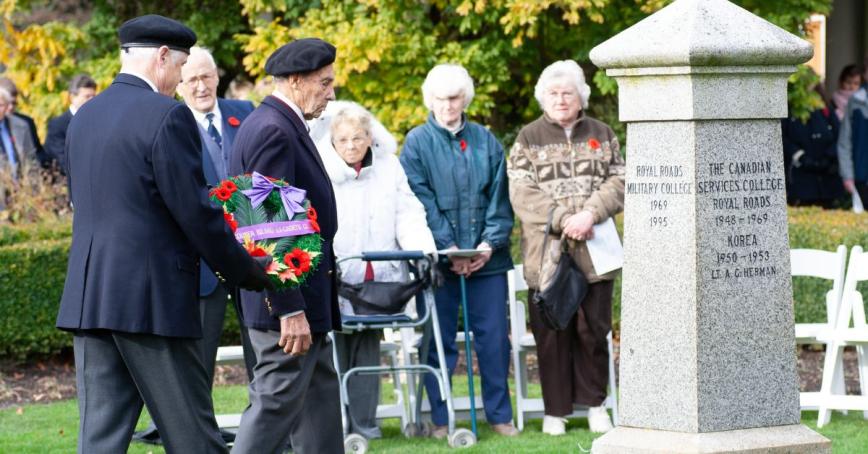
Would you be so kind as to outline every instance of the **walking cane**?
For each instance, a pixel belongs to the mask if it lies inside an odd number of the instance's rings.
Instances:
[[[478,438],[477,425],[477,420],[475,404],[475,397],[473,375],[473,364],[471,344],[472,340],[470,334],[468,309],[467,305],[466,284],[466,280],[464,275],[460,275],[461,300],[463,315],[463,326],[465,337],[465,347],[466,363],[468,382],[470,406],[471,426],[473,434]]]

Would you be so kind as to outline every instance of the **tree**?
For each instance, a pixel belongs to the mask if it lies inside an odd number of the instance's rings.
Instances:
[[[429,0],[423,3],[416,0],[212,0],[205,9],[199,1],[101,0],[94,2],[90,20],[86,23],[53,22],[16,28],[14,17],[22,15],[37,2],[28,0],[0,0],[0,11],[4,18],[4,47],[0,49],[0,62],[23,89],[24,105],[40,122],[63,109],[60,91],[67,77],[83,69],[93,72],[104,87],[118,68],[116,30],[121,21],[146,12],[160,13],[184,21],[198,33],[202,44],[212,49],[224,73],[221,90],[233,75],[264,78],[264,63],[270,53],[293,38],[315,36],[329,40],[338,47],[337,73],[338,97],[357,101],[370,109],[400,138],[412,127],[424,121],[427,112],[422,103],[420,87],[428,70],[437,63],[452,62],[464,65],[476,81],[476,96],[468,112],[508,142],[520,126],[541,114],[532,92],[540,70],[555,60],[571,58],[581,63],[593,88],[589,112],[620,130],[616,113],[616,84],[591,65],[587,54],[596,45],[668,4],[671,0]],[[813,13],[829,13],[831,0],[742,0],[734,2],[797,34],[803,34],[802,23]],[[792,78],[791,101],[796,113],[805,115],[819,99],[806,88],[814,79],[804,69]]]

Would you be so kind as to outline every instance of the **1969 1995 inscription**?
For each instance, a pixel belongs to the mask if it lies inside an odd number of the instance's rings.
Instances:
[[[646,165],[637,165],[632,169],[635,173],[625,189],[627,194],[645,195],[650,196],[650,214],[646,225],[652,229],[665,229],[671,226],[674,221],[670,212],[670,200],[672,196],[688,195],[693,193],[693,183],[685,181],[685,172],[683,166],[679,165],[662,164]]]

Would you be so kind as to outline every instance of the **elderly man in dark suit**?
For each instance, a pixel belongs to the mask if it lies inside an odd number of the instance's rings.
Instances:
[[[235,239],[220,210],[209,202],[202,169],[201,144],[189,109],[172,98],[190,47],[196,42],[196,35],[184,25],[161,16],[149,15],[130,20],[119,28],[122,68],[112,85],[77,111],[69,127],[66,149],[72,201],[75,207],[68,271],[56,326],[73,333],[80,415],[79,453],[124,453],[144,403],[153,417],[169,453],[226,452],[226,448],[218,432],[205,368],[201,360],[198,340],[202,332],[197,301],[199,256],[203,257],[227,286],[235,285],[260,290],[271,286],[263,267],[252,259]]]
[[[38,148],[31,136],[28,124],[22,119],[14,114],[14,98],[8,90],[0,87],[0,162],[5,162],[6,170],[16,178],[20,173],[38,162]]]
[[[249,330],[257,361],[249,392],[250,404],[243,414],[233,452],[258,454],[280,452],[289,440],[295,453],[343,453],[338,384],[327,332],[340,327],[332,245],[337,226],[335,202],[332,186],[309,134],[305,120],[319,116],[333,97],[335,47],[319,39],[301,39],[283,46],[273,53],[266,62],[266,72],[275,77],[276,88],[248,118],[237,134],[230,174],[256,172],[286,181],[305,191],[317,213],[323,241],[323,256],[318,269],[301,289],[282,292],[241,292],[243,319]]]
[[[192,47],[187,63],[182,68],[182,79],[177,90],[195,118],[197,130],[202,142],[202,155],[204,175],[208,185],[213,187],[229,177],[228,169],[236,134],[241,124],[254,109],[254,105],[250,101],[229,100],[217,97],[217,87],[219,80],[216,64],[210,52],[200,47]],[[226,310],[228,293],[224,286],[218,285],[218,280],[206,263],[202,261],[201,266],[199,295],[203,329],[203,360],[209,373],[209,377],[213,380],[215,357],[221,335]],[[255,358],[250,348],[246,330],[242,325],[242,341],[249,378],[252,379],[252,369],[255,364]]]
[[[216,96],[219,77],[216,64],[210,52],[202,47],[193,46],[190,50],[190,55],[181,70],[181,80],[177,90],[196,120],[196,128],[202,143],[202,163],[206,183],[212,188],[229,177],[227,170],[236,133],[241,123],[254,109],[254,105],[248,101],[227,100]],[[217,351],[222,333],[230,290],[219,284],[217,277],[204,261],[200,261],[199,305],[203,334],[200,344],[202,361],[207,371],[209,384],[213,383]],[[255,364],[255,356],[252,350],[246,328],[241,323],[241,341],[248,378],[252,381],[252,371]],[[133,435],[134,440],[150,443],[157,443],[161,440],[153,422],[148,428]],[[233,440],[234,434],[225,431],[221,433],[225,440]]]
[[[47,135],[44,147],[47,154],[51,160],[56,161],[59,168],[65,175],[65,157],[64,150],[67,131],[71,119],[82,105],[91,99],[96,95],[97,84],[88,74],[78,74],[71,79],[68,88],[68,92],[70,104],[69,108],[62,114],[49,120],[47,128]]]
[[[33,119],[29,116],[17,111],[17,107],[18,91],[17,87],[13,81],[7,77],[0,77],[0,88],[5,89],[11,96],[11,107],[10,118],[14,118],[26,125],[28,143],[32,143],[35,148],[35,157],[42,167],[47,167],[50,163],[50,158],[45,151],[38,135],[36,125]]]

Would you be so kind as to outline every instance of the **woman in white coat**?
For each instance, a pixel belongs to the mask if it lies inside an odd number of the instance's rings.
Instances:
[[[339,226],[334,241],[334,251],[338,259],[359,254],[364,251],[405,250],[421,250],[431,254],[437,249],[427,223],[425,210],[408,185],[407,178],[396,156],[397,143],[390,133],[366,110],[355,103],[331,102],[322,116],[311,124],[312,134],[335,191]],[[374,439],[381,435],[376,423],[376,409],[379,399],[379,377],[375,375],[359,375],[352,378],[348,384],[350,432]],[[379,331],[364,331],[352,334],[335,334],[341,370],[368,365],[379,365]],[[341,280],[351,284],[373,280],[387,282],[402,282],[408,279],[407,262],[367,262],[352,260],[340,264]],[[353,309],[349,301],[340,297],[341,314],[352,315]]]

